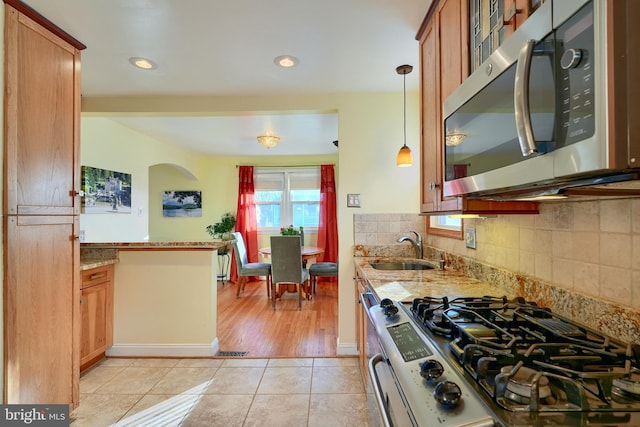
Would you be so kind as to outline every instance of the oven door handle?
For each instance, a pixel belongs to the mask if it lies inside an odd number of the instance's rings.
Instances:
[[[378,376],[375,367],[378,363],[386,363],[384,358],[382,354],[379,353],[372,356],[368,363],[368,367],[369,375],[372,380],[372,387],[374,391],[376,402],[382,417],[384,427],[392,427],[392,424],[390,420],[389,415],[386,408],[387,408]]]

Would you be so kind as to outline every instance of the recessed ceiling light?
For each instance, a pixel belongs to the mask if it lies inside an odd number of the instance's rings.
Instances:
[[[131,57],[130,59],[129,57],[129,62],[136,67],[141,69],[148,70],[152,70],[157,68],[157,64],[156,64],[152,61],[148,59],[140,57]]]
[[[286,68],[289,68],[294,66],[298,64],[298,59],[292,56],[288,55],[281,55],[283,56],[279,56],[274,59],[274,63],[279,66]]]

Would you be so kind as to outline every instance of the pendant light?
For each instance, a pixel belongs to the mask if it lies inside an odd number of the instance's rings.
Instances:
[[[404,102],[404,117],[403,115],[404,122],[403,133],[404,137],[404,141],[403,145],[399,151],[397,157],[397,167],[408,167],[413,165],[413,158],[412,153],[410,149],[406,144],[406,74],[408,74],[412,71],[413,67],[410,65],[401,65],[396,68],[397,73],[403,75],[404,88],[403,92],[404,96],[403,98]]]

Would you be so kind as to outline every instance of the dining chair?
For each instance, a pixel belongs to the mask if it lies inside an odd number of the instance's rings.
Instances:
[[[313,294],[317,293],[316,292],[316,287],[317,277],[338,277],[338,264],[333,262],[318,262],[313,264],[309,267],[309,271],[311,280]]]
[[[272,288],[271,292],[273,309],[276,310],[276,284],[285,283],[295,284],[298,291],[298,310],[301,310],[302,293],[304,284],[309,280],[309,273],[308,269],[304,268],[302,262],[302,246],[300,236],[271,236]]]
[[[239,297],[240,291],[244,292],[244,289],[249,276],[266,276],[267,294],[269,299],[271,295],[271,264],[258,262],[248,262],[246,248],[242,234],[238,232],[232,233],[234,241],[234,254],[237,266],[238,282],[238,286],[236,296]]]

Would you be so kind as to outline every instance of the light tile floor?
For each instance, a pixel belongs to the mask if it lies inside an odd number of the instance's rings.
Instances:
[[[363,426],[379,426],[378,413],[372,398],[367,398],[357,358],[231,359],[127,359],[111,358],[104,361],[81,377],[80,390],[81,394],[80,405],[74,412],[71,425],[75,427],[126,426],[310,426]]]

